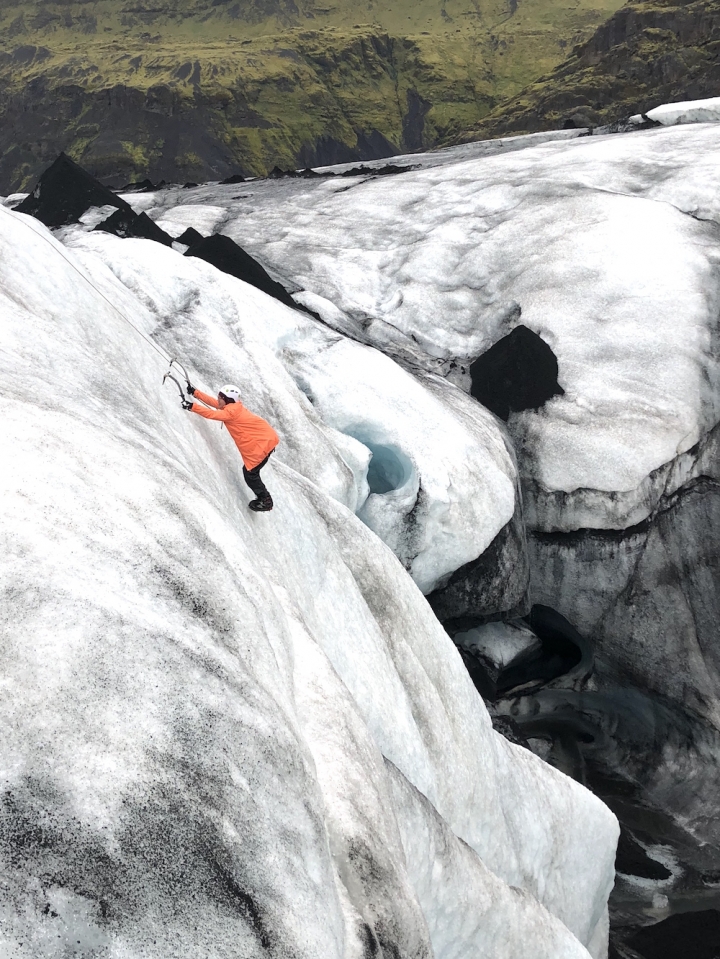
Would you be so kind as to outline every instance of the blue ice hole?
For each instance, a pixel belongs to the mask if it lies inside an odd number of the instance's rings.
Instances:
[[[369,463],[367,477],[370,493],[385,494],[403,487],[411,477],[414,471],[413,465],[407,456],[395,447],[375,444],[357,437],[371,451],[372,455]]]

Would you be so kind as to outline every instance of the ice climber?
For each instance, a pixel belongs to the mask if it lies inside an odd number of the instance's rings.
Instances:
[[[217,400],[187,384],[187,393],[213,408],[209,409],[191,401],[183,400],[183,407],[207,419],[222,421],[238,448],[244,463],[243,474],[245,481],[256,497],[249,504],[249,508],[255,511],[270,511],[273,507],[273,501],[260,476],[260,472],[279,443],[279,436],[265,420],[249,411],[241,402],[239,389],[232,385],[223,386],[219,392]]]

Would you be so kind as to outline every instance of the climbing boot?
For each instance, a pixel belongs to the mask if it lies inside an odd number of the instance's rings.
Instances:
[[[265,496],[253,500],[248,504],[250,509],[257,512],[264,511],[269,511],[273,509],[273,501],[270,495],[266,494]]]

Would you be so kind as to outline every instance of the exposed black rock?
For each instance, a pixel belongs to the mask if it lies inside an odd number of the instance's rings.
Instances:
[[[230,238],[220,234],[197,240],[184,255],[201,258],[223,272],[249,283],[288,306],[297,309],[302,309],[292,298],[285,288],[279,283],[271,278],[263,267]]]
[[[349,177],[363,175],[381,176],[394,175],[409,172],[418,168],[417,165],[399,166],[395,164],[388,164],[382,167],[373,168],[362,166],[353,168],[343,172],[340,176]]]
[[[657,924],[641,929],[625,942],[645,959],[679,959],[685,957],[696,959],[717,959],[720,954],[720,912],[715,910],[706,910],[698,912],[687,912],[672,916]]]
[[[17,211],[34,216],[50,228],[77,222],[90,207],[114,206],[123,211],[134,213],[127,203],[93,177],[62,152],[51,166],[43,173],[30,194],[16,207]]]
[[[240,174],[234,174],[220,181],[221,185],[231,185],[239,183],[245,182],[245,177]]]
[[[283,170],[277,166],[268,174],[268,178],[274,179],[287,178],[299,178],[310,179],[322,177],[329,177],[337,175],[330,171],[318,172],[309,167],[298,170]]]
[[[203,236],[198,231],[191,227],[188,227],[183,233],[182,235],[177,238],[177,242],[189,247],[202,240]]]
[[[184,184],[183,188],[185,189],[189,189],[198,187],[199,183],[190,181]]]
[[[617,850],[615,866],[617,872],[626,875],[655,880],[662,880],[670,878],[672,874],[663,864],[648,856],[645,850],[629,830],[622,827]]]
[[[109,233],[124,238],[143,238],[153,240],[167,246],[172,246],[173,239],[152,221],[144,212],[138,215],[129,209],[127,210],[118,210],[104,221],[94,228],[95,230]]]
[[[511,412],[517,412],[528,409],[537,409],[553,396],[565,394],[558,382],[558,364],[555,355],[550,347],[540,336],[523,325],[519,325],[472,363],[470,367],[472,396],[503,420],[507,420]]]
[[[527,594],[529,571],[522,513],[518,508],[512,519],[498,534],[481,556],[453,572],[446,584],[430,593],[427,598],[436,616],[450,634],[469,629],[493,619],[524,615],[528,612]]]
[[[296,178],[312,179],[323,177],[328,177],[383,176],[405,173],[418,168],[417,165],[400,166],[392,164],[377,168],[362,166],[354,167],[338,174],[330,170],[318,171],[309,167],[299,170],[284,170],[277,166],[266,176],[271,179]]]
[[[116,192],[123,193],[143,193],[152,192],[164,185],[164,180],[156,187],[152,182],[152,181],[146,178],[144,180],[127,184]]]
[[[309,167],[305,167],[304,169],[293,171],[289,171],[286,176],[297,178],[312,179],[326,176],[333,176],[333,173],[325,171],[321,173]]]

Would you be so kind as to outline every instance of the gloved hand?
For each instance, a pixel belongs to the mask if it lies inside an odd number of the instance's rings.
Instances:
[[[194,396],[196,391],[195,389],[191,384],[187,383],[186,390],[187,394],[191,396]]]
[[[183,400],[181,401],[182,405],[183,410],[191,410],[193,405],[193,402],[187,400]]]

